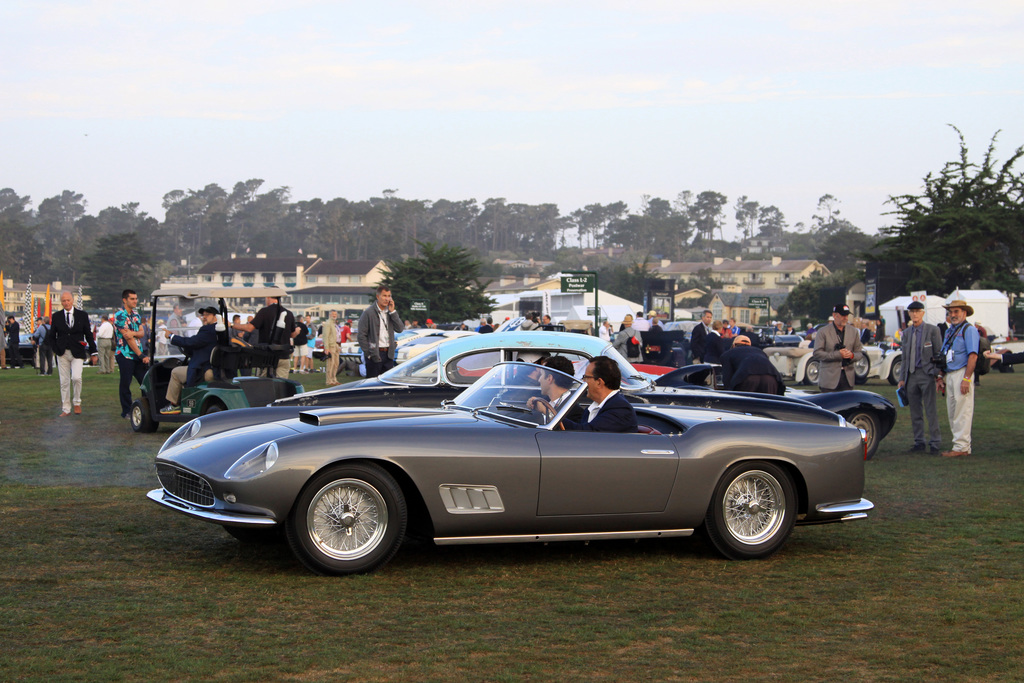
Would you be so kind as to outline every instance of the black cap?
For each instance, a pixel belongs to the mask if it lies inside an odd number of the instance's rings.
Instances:
[[[833,308],[833,313],[837,314],[846,315],[850,315],[851,313],[849,307],[845,304],[838,304]]]
[[[220,313],[216,308],[211,306],[212,307],[204,307],[197,310],[197,315],[201,315],[205,313],[210,313],[216,315]]]
[[[914,301],[908,305],[907,310],[924,310],[925,308],[924,304],[919,301]]]

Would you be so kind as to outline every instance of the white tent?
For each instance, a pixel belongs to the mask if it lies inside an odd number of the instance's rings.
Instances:
[[[967,319],[972,323],[980,323],[986,330],[988,334],[998,337],[1004,337],[1008,334],[1009,328],[1008,312],[1009,308],[1009,300],[1007,296],[998,290],[958,290],[953,292],[945,299],[945,303],[958,299],[966,301],[974,310],[974,314]]]
[[[904,320],[907,307],[913,300],[911,296],[900,296],[881,304],[879,308],[881,316],[884,320],[886,336],[891,338],[896,330],[900,329],[900,322]],[[930,324],[937,325],[945,321],[945,311],[942,306],[947,302],[941,296],[927,295],[925,302],[925,317],[924,321]]]
[[[980,323],[991,336],[1006,337],[1009,328],[1008,319],[1009,298],[998,290],[956,290],[947,297],[928,295],[925,301],[925,322],[937,325],[945,321],[945,310],[943,306],[953,300],[962,299],[974,308],[974,315],[968,318],[971,323]],[[891,337],[898,328],[905,310],[912,301],[912,296],[900,296],[883,303],[879,308],[882,317],[885,321],[885,329],[887,337]]]

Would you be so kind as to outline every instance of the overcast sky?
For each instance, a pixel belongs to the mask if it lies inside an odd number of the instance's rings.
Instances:
[[[1005,160],[1024,140],[1024,2],[927,0],[623,1],[462,0],[455,2],[303,0],[193,1],[88,0],[60,2],[4,0],[0,10],[0,184],[38,201],[67,189],[84,193],[90,213],[132,201],[162,220],[164,193],[262,177],[265,190],[288,185],[292,199],[365,199],[394,188],[402,198],[556,203],[564,214],[586,204],[625,201],[636,211],[644,194],[673,200],[682,190],[715,190],[728,196],[729,226],[738,195],[781,208],[789,223],[810,222],[821,194],[837,196],[842,214],[868,233],[887,223],[887,197],[919,190],[923,176],[959,154],[955,123],[979,160],[994,132],[1001,129],[997,157]]]

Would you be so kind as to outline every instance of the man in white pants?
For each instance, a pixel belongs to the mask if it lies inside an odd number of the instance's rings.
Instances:
[[[46,341],[57,357],[62,407],[61,417],[81,413],[82,368],[85,360],[89,355],[96,356],[97,351],[90,322],[84,310],[74,308],[72,294],[68,291],[63,291],[60,298],[62,309],[52,316],[51,325]]]
[[[975,326],[967,323],[966,319],[974,313],[973,308],[963,300],[954,300],[944,307],[950,314],[950,326],[945,335],[942,350],[946,363],[945,376],[937,379],[938,389],[946,392],[948,418],[953,436],[952,450],[941,453],[945,457],[962,457],[970,455],[972,446],[971,435],[974,407],[974,395],[971,384],[979,350],[979,334]]]

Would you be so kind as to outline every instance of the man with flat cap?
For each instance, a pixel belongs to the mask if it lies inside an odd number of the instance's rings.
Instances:
[[[914,443],[911,451],[923,451],[927,449],[936,454],[940,453],[941,435],[937,419],[936,396],[936,383],[940,370],[933,360],[942,347],[942,336],[937,326],[924,322],[925,306],[921,301],[913,301],[907,309],[911,322],[903,333],[901,365],[898,380],[898,389],[905,388],[907,402],[910,412]],[[926,440],[924,424],[927,416],[929,431]]]
[[[975,310],[964,300],[957,299],[944,306],[949,313],[950,326],[945,335],[941,349],[946,365],[944,376],[938,377],[937,384],[940,391],[945,391],[948,418],[953,437],[951,450],[941,453],[945,457],[961,457],[971,455],[971,435],[974,407],[974,395],[971,383],[979,352],[979,334],[975,326],[966,322]]]
[[[752,346],[749,337],[741,334],[734,337],[733,346],[719,357],[722,366],[724,386],[729,390],[780,395],[786,393],[782,377],[762,349]]]
[[[819,361],[818,387],[821,392],[832,392],[852,389],[855,385],[854,364],[859,357],[863,357],[862,346],[858,331],[847,323],[851,312],[846,304],[839,304],[834,307],[832,324],[822,327],[815,336],[814,344],[813,359]]]
[[[216,328],[218,310],[212,306],[198,309],[197,316],[203,323],[194,336],[171,335],[169,329],[167,334],[169,343],[182,349],[191,351],[188,366],[180,365],[172,369],[166,396],[168,404],[159,411],[163,415],[176,415],[181,413],[180,398],[183,386],[195,386],[199,381],[211,381],[214,376],[211,364],[211,355],[218,342]]]

